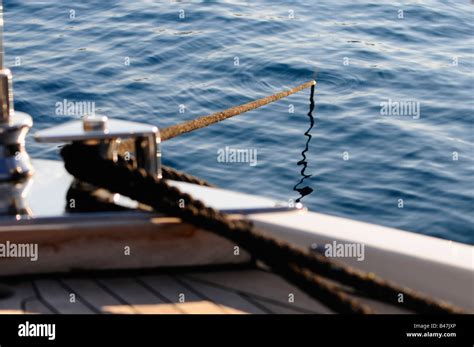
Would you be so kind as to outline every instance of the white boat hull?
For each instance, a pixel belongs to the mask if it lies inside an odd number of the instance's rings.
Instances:
[[[0,223],[0,243],[35,243],[39,245],[39,255],[36,261],[25,258],[0,258],[0,276],[7,278],[18,275],[80,272],[100,270],[128,270],[238,264],[250,264],[250,256],[230,242],[205,231],[182,224],[177,219],[144,213],[114,213],[64,214],[64,202],[66,188],[71,179],[57,162],[43,161],[35,163],[35,167],[47,166],[56,173],[55,182],[65,182],[56,186],[61,198],[49,202],[47,207],[35,200],[30,203],[34,219]],[[211,206],[236,215],[244,214],[260,228],[271,235],[305,248],[313,248],[317,246],[324,251],[326,245],[342,244],[363,245],[363,254],[340,257],[336,259],[363,270],[373,272],[383,278],[447,301],[459,306],[470,312],[474,311],[473,289],[473,246],[328,215],[310,212],[304,209],[290,209],[270,199],[213,188],[175,182],[176,186]],[[226,275],[228,283],[246,282],[246,271],[236,271]],[[274,288],[262,279],[263,283],[255,284],[255,288],[265,287],[269,291],[289,286],[282,281]],[[35,196],[48,196],[47,186],[32,186]],[[383,305],[378,305],[384,312],[397,312],[397,308],[388,309]],[[219,276],[214,273],[213,281],[219,282]],[[238,285],[231,290],[240,291]],[[317,312],[329,311],[317,308]]]

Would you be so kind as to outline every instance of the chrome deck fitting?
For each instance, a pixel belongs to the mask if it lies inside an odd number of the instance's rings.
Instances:
[[[27,133],[33,124],[31,116],[25,113],[14,110],[12,80],[12,75],[10,69],[1,69],[0,72],[0,182],[21,180],[32,175],[33,171],[29,156],[26,151],[25,146],[25,138]]]
[[[129,163],[132,167],[145,169],[150,174],[161,179],[161,167],[160,136],[158,128],[152,125],[128,121],[113,119],[99,115],[84,116],[82,120],[71,121],[51,128],[39,131],[35,135],[36,141],[41,142],[66,143],[79,142],[87,145],[98,146],[100,155],[105,159],[117,161],[119,157]]]

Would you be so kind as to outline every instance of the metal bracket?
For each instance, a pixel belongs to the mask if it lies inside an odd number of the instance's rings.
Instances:
[[[123,158],[134,167],[144,169],[150,174],[161,179],[161,166],[160,137],[158,128],[156,126],[140,123],[114,119],[109,119],[105,116],[96,115],[83,117],[82,121],[73,121],[47,129],[39,131],[34,135],[37,142],[81,142],[87,145],[95,146],[99,146],[101,155],[106,159],[117,161],[119,156]]]

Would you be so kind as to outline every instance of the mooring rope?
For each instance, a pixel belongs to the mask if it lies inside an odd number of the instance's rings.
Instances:
[[[224,111],[218,112],[179,124],[160,130],[160,135],[162,142],[185,133],[208,126],[221,121],[244,113],[258,108],[298,92],[304,89],[312,87],[316,85],[316,81],[312,80],[289,90],[283,91],[270,96],[241,105],[230,108]]]
[[[110,196],[98,194],[82,187],[80,182],[76,180],[70,186],[66,194],[66,199],[67,203],[66,208],[67,212],[74,213],[78,212],[115,211],[130,211],[133,209],[116,204]],[[177,181],[184,182],[207,187],[214,187],[216,186],[200,178],[187,173],[176,170],[168,166],[162,166],[162,178]],[[126,163],[125,159],[121,158],[124,164]],[[73,205],[69,204],[73,201]]]
[[[66,170],[77,179],[129,197],[151,207],[156,211],[179,218],[183,221],[231,240],[268,266],[276,273],[295,285],[317,300],[323,300],[326,306],[339,313],[372,313],[370,309],[336,288],[323,281],[316,275],[310,277],[307,273],[291,271],[293,264],[289,263],[281,255],[276,257],[271,254],[275,252],[269,252],[265,240],[271,240],[264,235],[253,232],[251,223],[245,220],[231,220],[223,213],[206,206],[201,202],[167,184],[165,180],[158,180],[141,169],[133,169],[126,165],[103,159],[97,154],[97,148],[76,143],[62,147],[61,154],[65,162]],[[184,207],[180,206],[179,201],[185,201]]]
[[[372,273],[365,273],[329,259],[320,254],[308,252],[283,241],[265,235],[254,229],[250,221],[244,219],[232,220],[226,214],[211,208],[178,189],[167,184],[165,180],[158,180],[143,170],[133,169],[123,164],[100,158],[95,147],[77,143],[63,147],[61,151],[67,171],[80,180],[129,197],[151,207],[156,211],[180,218],[184,221],[203,229],[211,231],[234,242],[246,250],[257,259],[268,265],[273,271],[298,287],[336,312],[345,313],[372,313],[371,309],[350,297],[337,287],[323,280],[320,276],[342,283],[367,294],[371,297],[406,309],[424,313],[462,313],[462,310],[448,303],[431,298],[409,289],[400,287],[378,278]],[[403,303],[398,303],[397,298],[401,293],[404,297]],[[185,201],[184,207],[180,206],[179,201]]]

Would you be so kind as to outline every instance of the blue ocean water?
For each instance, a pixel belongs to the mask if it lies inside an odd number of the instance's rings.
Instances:
[[[474,243],[473,214],[473,73],[474,69],[473,6],[468,0],[444,1],[363,2],[359,1],[205,1],[201,2],[111,1],[7,1],[5,5],[5,41],[6,63],[14,72],[16,108],[33,115],[36,130],[79,117],[57,113],[57,102],[93,102],[97,111],[111,117],[148,122],[164,127],[271,94],[314,78],[318,81],[314,97],[315,107],[309,116],[310,100],[308,90],[250,113],[163,143],[164,163],[202,177],[223,187],[290,201],[300,200],[312,210],[380,224],[467,243]],[[219,162],[217,153],[226,147],[256,151],[258,164]],[[28,138],[29,152],[39,158],[58,158],[57,146],[39,145]],[[413,106],[397,113],[395,105]],[[390,102],[389,115],[382,108]]]

